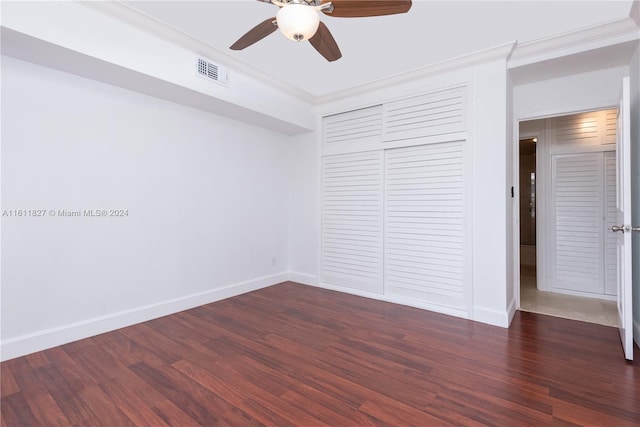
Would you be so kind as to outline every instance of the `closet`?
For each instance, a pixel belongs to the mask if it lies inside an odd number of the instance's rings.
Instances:
[[[381,295],[403,302],[463,314],[468,313],[470,302],[470,242],[468,238],[470,204],[467,120],[466,109],[466,86],[444,89],[324,117],[322,148],[322,228],[321,282],[337,287]]]
[[[545,120],[546,143],[540,160],[550,172],[546,187],[551,198],[547,211],[542,213],[549,219],[541,237],[541,253],[548,255],[539,282],[539,289],[592,297],[613,299],[616,294],[616,245],[615,234],[607,231],[615,222],[615,182],[616,168],[615,153],[616,109],[611,109],[553,118]]]

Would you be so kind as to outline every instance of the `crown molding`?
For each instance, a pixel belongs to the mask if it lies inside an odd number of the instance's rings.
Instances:
[[[77,3],[104,14],[111,18],[132,26],[154,36],[181,47],[245,74],[274,88],[313,105],[318,105],[344,98],[366,91],[380,89],[415,79],[426,77],[456,69],[462,68],[497,59],[507,59],[515,46],[515,41],[467,55],[463,55],[434,64],[405,72],[324,96],[315,96],[308,92],[290,85],[283,81],[261,72],[252,66],[229,55],[204,42],[119,1],[105,1],[75,0]]]
[[[324,104],[341,100],[364,93],[384,89],[415,80],[422,79],[445,73],[450,71],[462,69],[497,60],[508,60],[517,43],[513,41],[469,54],[459,56],[426,66],[417,68],[409,71],[400,73],[351,88],[316,98],[317,104]]]
[[[635,22],[638,27],[640,27],[640,0],[634,0],[631,7],[629,14],[629,17]]]
[[[625,18],[604,24],[596,25],[520,44],[515,49],[508,62],[508,68],[515,68],[539,62],[586,51],[640,39],[640,30],[632,18]]]
[[[498,46],[438,62],[326,95],[315,96],[308,92],[262,72],[254,67],[223,52],[208,44],[162,22],[119,1],[106,1],[74,0],[78,3],[175,45],[179,46],[244,74],[299,100],[316,106],[340,100],[368,92],[387,88],[413,80],[420,79],[496,60],[503,59],[507,61],[507,68],[512,69],[535,63],[640,39],[640,2],[635,0],[627,18],[592,26],[523,43],[509,42]]]
[[[106,15],[114,19],[129,25],[168,42],[191,51],[208,59],[242,73],[306,103],[315,104],[316,98],[308,92],[290,85],[283,81],[261,72],[255,68],[219,50],[212,46],[119,1],[108,1],[74,0],[79,4]]]

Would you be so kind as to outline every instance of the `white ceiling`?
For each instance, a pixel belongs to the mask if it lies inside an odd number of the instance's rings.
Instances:
[[[279,8],[270,4],[249,0],[229,1],[126,1],[127,5],[259,70],[307,92],[317,98],[397,74],[430,65],[444,60],[514,41],[522,43],[628,17],[632,0],[582,1],[442,1],[414,0],[412,9],[406,14],[366,18],[336,18],[321,14],[321,18],[329,28],[341,49],[343,58],[330,64],[306,42],[298,43],[287,40],[278,31],[242,51],[233,51],[227,48],[247,31],[260,22],[275,15]]]

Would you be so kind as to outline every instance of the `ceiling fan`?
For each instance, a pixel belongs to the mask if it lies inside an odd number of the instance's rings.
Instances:
[[[390,15],[408,12],[412,4],[412,0],[266,0],[257,0],[262,2],[274,4],[280,8],[275,17],[265,20],[247,32],[229,48],[233,50],[241,50],[257,42],[278,29],[288,38],[295,41],[301,41],[308,40],[315,49],[330,62],[339,59],[342,55],[336,42],[326,25],[319,20],[319,10],[328,16],[341,17],[364,17]]]

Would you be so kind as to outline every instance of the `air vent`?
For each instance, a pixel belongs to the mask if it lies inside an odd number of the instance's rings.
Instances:
[[[227,69],[223,67],[213,63],[201,58],[197,58],[197,74],[201,77],[227,86],[229,78],[229,73]]]

